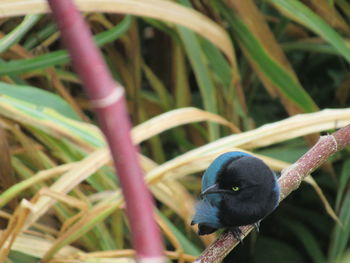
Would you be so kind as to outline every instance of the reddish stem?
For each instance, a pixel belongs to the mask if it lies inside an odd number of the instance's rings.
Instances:
[[[80,76],[86,91],[96,109],[97,114],[101,128],[105,135],[111,151],[126,202],[128,216],[131,228],[133,244],[139,261],[148,260],[152,260],[152,262],[163,262],[163,249],[161,237],[159,229],[153,217],[153,200],[148,190],[144,181],[142,172],[137,154],[138,150],[132,142],[130,135],[131,122],[128,116],[124,94],[124,88],[113,80],[103,59],[99,51],[93,42],[91,32],[71,0],[48,0],[54,17],[60,29],[65,44],[71,56],[74,68]]]

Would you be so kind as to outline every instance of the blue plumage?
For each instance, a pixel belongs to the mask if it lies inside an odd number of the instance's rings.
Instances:
[[[210,202],[203,200],[201,200],[201,201],[197,203],[196,209],[196,213],[194,216],[192,221],[197,223],[204,222],[208,226],[217,229],[221,228],[222,226],[219,220],[218,213],[218,206],[213,206]]]
[[[221,228],[227,228],[233,232],[238,239],[240,232],[238,227],[244,225],[258,223],[276,208],[279,198],[279,187],[275,175],[263,161],[246,153],[236,151],[223,154],[216,158],[204,173],[202,180],[202,200],[196,205],[196,211],[191,224],[198,224],[199,229],[198,232],[200,235],[209,234]]]
[[[243,152],[236,151],[234,152],[228,152],[217,157],[210,165],[205,172],[202,178],[202,189],[201,187],[202,192],[217,182],[217,177],[221,168],[222,168],[223,164],[227,163],[230,159],[237,158],[244,156],[252,156],[248,154]],[[217,207],[221,199],[220,194],[210,194],[212,195],[208,195],[204,196],[204,199],[206,199],[213,205]]]

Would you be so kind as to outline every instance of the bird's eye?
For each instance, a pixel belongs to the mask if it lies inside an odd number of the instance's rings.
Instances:
[[[241,189],[237,186],[235,186],[231,188],[233,189],[231,190],[235,191],[239,191]]]

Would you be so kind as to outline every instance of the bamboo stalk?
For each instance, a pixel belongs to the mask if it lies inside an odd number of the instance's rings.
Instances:
[[[153,200],[148,190],[144,181],[142,172],[137,155],[138,149],[132,142],[130,135],[131,123],[127,111],[124,93],[124,88],[118,83],[114,81],[100,53],[94,44],[91,33],[78,11],[71,0],[48,0],[54,18],[60,29],[62,37],[71,57],[74,68],[80,77],[84,87],[94,107],[98,117],[100,126],[108,142],[118,175],[126,202],[127,209],[127,213],[130,223],[132,235],[133,245],[135,249],[138,262],[164,262],[162,241],[159,229],[153,217]]]
[[[350,144],[350,125],[349,125],[341,129],[330,135],[322,136],[314,146],[298,160],[292,165],[283,171],[278,181],[281,193],[280,198],[280,202],[285,198],[293,191],[297,189],[304,178],[310,174],[326,161],[331,155],[343,149]],[[194,263],[216,263],[221,262],[234,247],[238,245],[239,241],[234,238],[232,234],[228,232],[223,234],[202,253]],[[250,225],[241,227],[243,235],[241,236],[242,240],[254,227]]]

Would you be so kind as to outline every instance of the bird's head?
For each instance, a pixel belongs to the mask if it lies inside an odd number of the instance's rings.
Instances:
[[[237,206],[241,203],[247,204],[257,202],[261,203],[261,201],[267,199],[274,190],[276,186],[276,179],[274,174],[268,166],[261,160],[249,155],[242,155],[244,156],[235,157],[228,159],[217,172],[215,182],[202,191],[201,195],[207,197],[210,201],[211,195],[218,197],[225,202],[228,202],[230,206]]]

